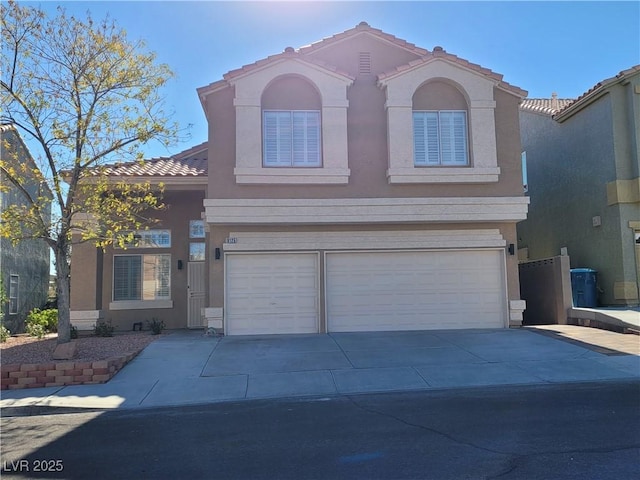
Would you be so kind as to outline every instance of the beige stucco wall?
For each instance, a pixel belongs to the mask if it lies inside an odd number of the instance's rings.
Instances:
[[[109,321],[119,330],[131,330],[134,322],[144,322],[153,318],[164,321],[167,328],[187,328],[187,267],[189,248],[189,221],[201,219],[204,191],[170,191],[165,192],[163,202],[168,206],[165,211],[152,213],[160,222],[151,228],[171,230],[171,248],[131,248],[127,250],[108,248],[104,252],[87,243],[74,246],[72,255],[71,292],[71,310],[81,312],[100,311],[102,320]],[[113,277],[113,254],[171,254],[171,294],[172,308],[161,308],[112,310],[108,307],[112,299]],[[178,271],[177,264],[178,260],[182,260],[183,268]]]
[[[389,82],[379,85],[377,75],[420,58],[416,52],[367,35],[357,35],[343,42],[311,51],[309,55],[338,68],[328,77],[319,76],[311,69],[297,65],[289,78],[285,69],[277,70],[278,77],[268,73],[268,66],[256,73],[256,79],[251,79],[250,70],[240,74],[240,80],[231,79],[229,86],[207,93],[204,104],[209,122],[209,172],[207,216],[210,222],[208,283],[209,307],[224,308],[224,242],[232,232],[353,232],[378,231],[464,230],[491,229],[499,230],[504,242],[506,277],[508,300],[518,301],[520,296],[516,256],[507,252],[510,243],[517,252],[516,221],[524,217],[527,202],[518,202],[523,195],[518,107],[520,98],[498,86],[496,80],[440,60],[411,72],[411,89],[395,88],[403,82],[393,83],[392,94],[403,93],[410,109],[415,108],[464,109],[470,112],[470,166],[446,169],[451,172],[439,180],[419,183],[394,183],[390,181],[389,170],[396,160],[389,144],[389,122],[394,121],[389,109]],[[238,163],[245,162],[245,152],[261,148],[260,125],[247,131],[243,123],[246,91],[263,100],[261,108],[311,106],[318,91],[322,102],[323,136],[326,129],[342,129],[347,139],[348,181],[341,184],[248,184],[237,181]],[[475,218],[468,216],[450,219],[446,224],[443,217],[413,219],[410,223],[398,223],[397,219],[383,218],[387,204],[371,207],[377,219],[369,223],[359,220],[338,225],[327,221],[325,225],[317,225],[308,212],[323,208],[326,213],[344,213],[334,206],[326,206],[321,202],[310,202],[306,218],[297,225],[279,210],[272,216],[268,210],[272,199],[292,199],[299,210],[307,208],[306,200],[367,199],[411,204],[411,199],[443,199],[442,214],[455,203],[470,196],[480,200],[478,204],[489,204],[494,197],[509,197],[513,211],[491,217]],[[341,120],[326,116],[322,82],[333,76],[330,85],[344,85],[349,77],[354,79],[346,91],[346,131]],[[494,172],[484,178],[459,180],[478,165]],[[359,73],[359,56],[362,51],[371,54],[371,73]],[[324,273],[321,267],[321,332],[325,327],[324,296]],[[268,88],[267,76],[275,81],[292,88]],[[232,226],[224,221],[225,214],[232,216],[241,211]],[[302,75],[313,90],[296,84]],[[258,112],[254,101],[250,106],[254,120]],[[214,260],[216,247],[223,253],[219,260]],[[262,84],[263,91],[253,91],[250,87]],[[325,168],[332,157],[322,157]],[[406,122],[396,125],[406,130]]]
[[[253,232],[257,233],[276,232],[282,233],[303,232],[383,232],[406,231],[435,231],[468,230],[470,239],[474,236],[474,231],[489,229],[496,229],[505,241],[506,279],[508,300],[520,300],[520,289],[517,271],[518,267],[517,256],[508,254],[508,245],[516,242],[516,230],[513,224],[496,223],[460,224],[445,224],[417,225],[413,224],[385,225],[316,226],[311,225],[298,227],[290,226],[231,226],[219,225],[211,227],[209,238],[210,242],[208,256],[211,260],[208,277],[209,289],[209,303],[210,307],[224,308],[225,299],[224,282],[225,275],[224,268],[224,245],[231,233]],[[325,307],[324,276],[324,253],[332,250],[318,249],[313,249],[321,254],[320,269],[320,325],[321,331],[325,331],[326,322]],[[215,248],[220,248],[222,254],[220,260],[214,260]],[[268,244],[265,244],[261,252],[269,251]],[[393,244],[388,247],[393,249]]]

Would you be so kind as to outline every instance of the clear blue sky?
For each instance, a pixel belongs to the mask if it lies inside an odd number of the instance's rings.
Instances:
[[[107,2],[78,1],[74,2],[39,2],[44,11],[54,13],[58,5],[64,6],[68,13],[83,15],[88,9],[96,20],[108,14],[135,39],[144,39],[161,61],[170,65],[178,76],[166,90],[167,103],[175,112],[175,118],[183,128],[190,124],[191,139],[169,151],[154,143],[144,150],[148,157],[169,155],[207,140],[206,120],[195,89],[218,80],[228,71],[282,51],[288,46],[296,48],[354,27],[361,21],[429,50],[438,45],[453,54],[504,75],[504,80],[528,91],[531,98],[550,97],[553,91],[561,98],[575,98],[602,80],[615,76],[618,72],[640,63],[640,1],[612,2],[461,2],[401,1],[287,2],[203,1],[181,2]]]

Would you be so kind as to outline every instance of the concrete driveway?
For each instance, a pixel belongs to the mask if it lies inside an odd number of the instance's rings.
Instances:
[[[201,331],[177,331],[154,342],[106,384],[7,391],[2,392],[1,407],[39,406],[109,408],[130,408],[203,403],[251,399],[299,396],[325,396],[374,392],[592,381],[640,378],[640,356],[630,354],[611,355],[526,329],[502,330],[462,330],[406,332],[339,333],[324,335],[304,335],[217,337],[204,336]]]

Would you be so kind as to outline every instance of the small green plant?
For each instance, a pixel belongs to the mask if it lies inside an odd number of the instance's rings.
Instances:
[[[162,333],[162,332],[165,327],[165,322],[154,317],[151,321],[147,321],[147,323],[152,332],[153,335],[157,335]]]
[[[29,336],[36,337],[39,339],[41,339],[45,336],[46,332],[46,330],[41,324],[37,323],[27,323],[26,326],[26,331]]]
[[[112,337],[115,327],[109,322],[100,321],[102,322],[97,323],[94,328],[94,332],[95,336],[104,337]]]
[[[78,339],[78,330],[76,326],[70,325],[70,338],[73,339]]]
[[[0,343],[4,343],[10,337],[11,333],[4,325],[0,325]]]
[[[26,328],[30,325],[41,325],[45,332],[57,332],[58,316],[58,309],[53,309],[41,310],[36,308],[29,313],[26,320]]]

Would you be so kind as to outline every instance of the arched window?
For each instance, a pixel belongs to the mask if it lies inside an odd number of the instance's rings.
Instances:
[[[263,92],[261,102],[262,113],[263,167],[322,167],[321,144],[321,113],[322,103],[319,95],[314,86],[304,79],[296,76],[285,76],[274,80]]]
[[[467,103],[463,95],[453,86],[441,81],[432,81],[423,85],[414,93],[412,101],[414,153],[414,165],[418,167],[425,166],[464,166],[469,165],[467,109]]]

